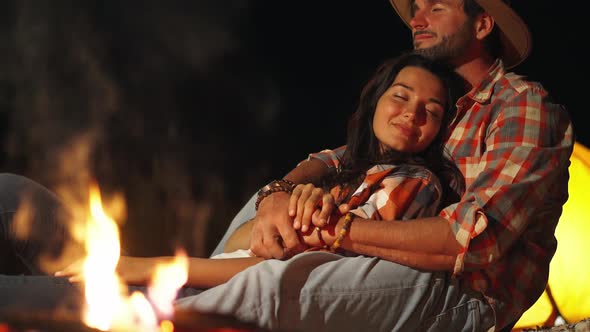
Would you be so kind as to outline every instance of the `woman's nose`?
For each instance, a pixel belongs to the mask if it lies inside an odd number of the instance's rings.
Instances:
[[[403,116],[403,117],[412,121],[416,118],[416,110],[413,108],[409,107],[404,111]]]

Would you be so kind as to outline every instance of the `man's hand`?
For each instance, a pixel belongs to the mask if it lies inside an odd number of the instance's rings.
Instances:
[[[252,229],[250,241],[250,248],[255,255],[260,257],[267,258],[286,259],[305,250],[306,246],[302,244],[296,231],[293,227],[293,219],[288,213],[290,194],[285,192],[276,192],[266,197],[261,201]]]

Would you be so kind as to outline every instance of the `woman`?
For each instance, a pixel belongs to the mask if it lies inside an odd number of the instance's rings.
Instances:
[[[259,203],[268,195],[278,191],[295,191],[294,197],[302,197],[299,206],[295,200],[292,208],[300,211],[296,220],[296,229],[305,220],[300,233],[310,251],[315,250],[342,251],[341,247],[347,245],[347,230],[357,217],[379,221],[399,220],[437,214],[444,198],[453,197],[462,190],[460,173],[451,161],[445,157],[442,142],[447,133],[446,129],[454,115],[454,101],[463,93],[461,83],[452,70],[443,65],[416,54],[409,53],[385,62],[377,71],[362,91],[359,105],[349,123],[347,149],[342,160],[333,160],[334,172],[317,183],[331,192],[325,199],[333,198],[339,203],[347,203],[351,210],[345,214],[334,213],[323,228],[308,229],[309,221],[303,214],[318,214],[317,205],[309,195],[301,195],[306,186],[295,187],[281,179],[274,189],[260,194]],[[223,260],[191,258],[189,264],[189,277],[186,285],[198,288],[208,288],[224,283],[241,271],[264,260],[258,257],[244,257]],[[170,259],[170,257],[139,258],[135,257],[121,257],[118,267],[118,273],[128,284],[144,284],[148,281],[156,265]],[[237,230],[228,242],[228,249],[247,249],[249,244],[249,234],[246,226]],[[71,276],[71,280],[78,280],[79,264],[75,264],[55,274],[61,276]],[[347,255],[363,253],[363,247],[348,247]],[[388,256],[385,250],[380,256],[387,260]],[[304,210],[305,201],[313,204]]]

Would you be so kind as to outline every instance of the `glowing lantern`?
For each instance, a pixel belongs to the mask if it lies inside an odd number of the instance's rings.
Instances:
[[[557,251],[551,262],[548,285],[554,304],[550,300],[546,290],[538,300],[521,318],[514,327],[516,329],[533,328],[537,326],[552,325],[558,311],[567,323],[574,323],[590,316],[590,286],[589,282],[590,270],[589,258],[590,250],[590,223],[587,219],[590,215],[590,202],[586,197],[586,191],[590,186],[590,150],[586,147],[579,143],[575,143],[570,165],[569,196],[568,200],[564,206],[563,212],[556,230],[556,237],[558,241]]]

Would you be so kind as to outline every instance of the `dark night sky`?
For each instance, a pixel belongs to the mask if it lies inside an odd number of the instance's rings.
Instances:
[[[360,87],[370,72],[381,60],[410,46],[409,32],[395,13],[387,0],[357,2],[311,1],[300,2],[295,6],[280,4],[264,5],[257,17],[257,27],[268,61],[278,68],[275,72],[280,77],[284,94],[284,127],[295,130],[295,138],[314,133],[324,138],[291,143],[291,151],[296,150],[295,145],[304,146],[303,151],[338,144],[342,141],[344,114],[349,114],[356,99]],[[536,1],[512,1],[518,11],[528,23],[533,34],[533,51],[528,60],[515,69],[516,73],[527,75],[530,79],[540,81],[561,103],[565,104],[577,126],[582,125],[584,85],[573,83],[584,80],[581,73],[588,74],[588,61],[581,61],[580,42],[582,20],[566,6],[558,6],[552,1]],[[590,143],[590,132],[578,127],[578,140],[585,144]],[[337,121],[329,130],[322,129],[332,121]],[[306,122],[312,127],[298,133],[297,128],[307,127]]]
[[[15,0],[6,2],[0,21],[0,36],[4,41],[0,55],[0,129],[3,150],[0,159],[0,170],[26,175],[52,189],[85,181],[85,173],[98,178],[105,192],[123,191],[128,202],[128,221],[123,229],[123,240],[130,254],[159,254],[179,241],[189,247],[189,252],[199,256],[210,249],[240,205],[261,185],[286,173],[309,153],[344,143],[346,119],[353,111],[362,85],[380,62],[410,47],[410,33],[386,0],[359,1],[305,0],[294,2],[263,0],[196,1],[192,0],[127,2],[96,0],[57,0],[53,1]],[[533,55],[515,71],[541,82],[570,110],[580,143],[590,145],[590,133],[582,127],[584,84],[578,83],[588,71],[587,61],[581,61],[582,14],[548,0],[513,0],[518,12],[527,20],[534,35]],[[88,160],[79,146],[80,140],[89,144]]]

